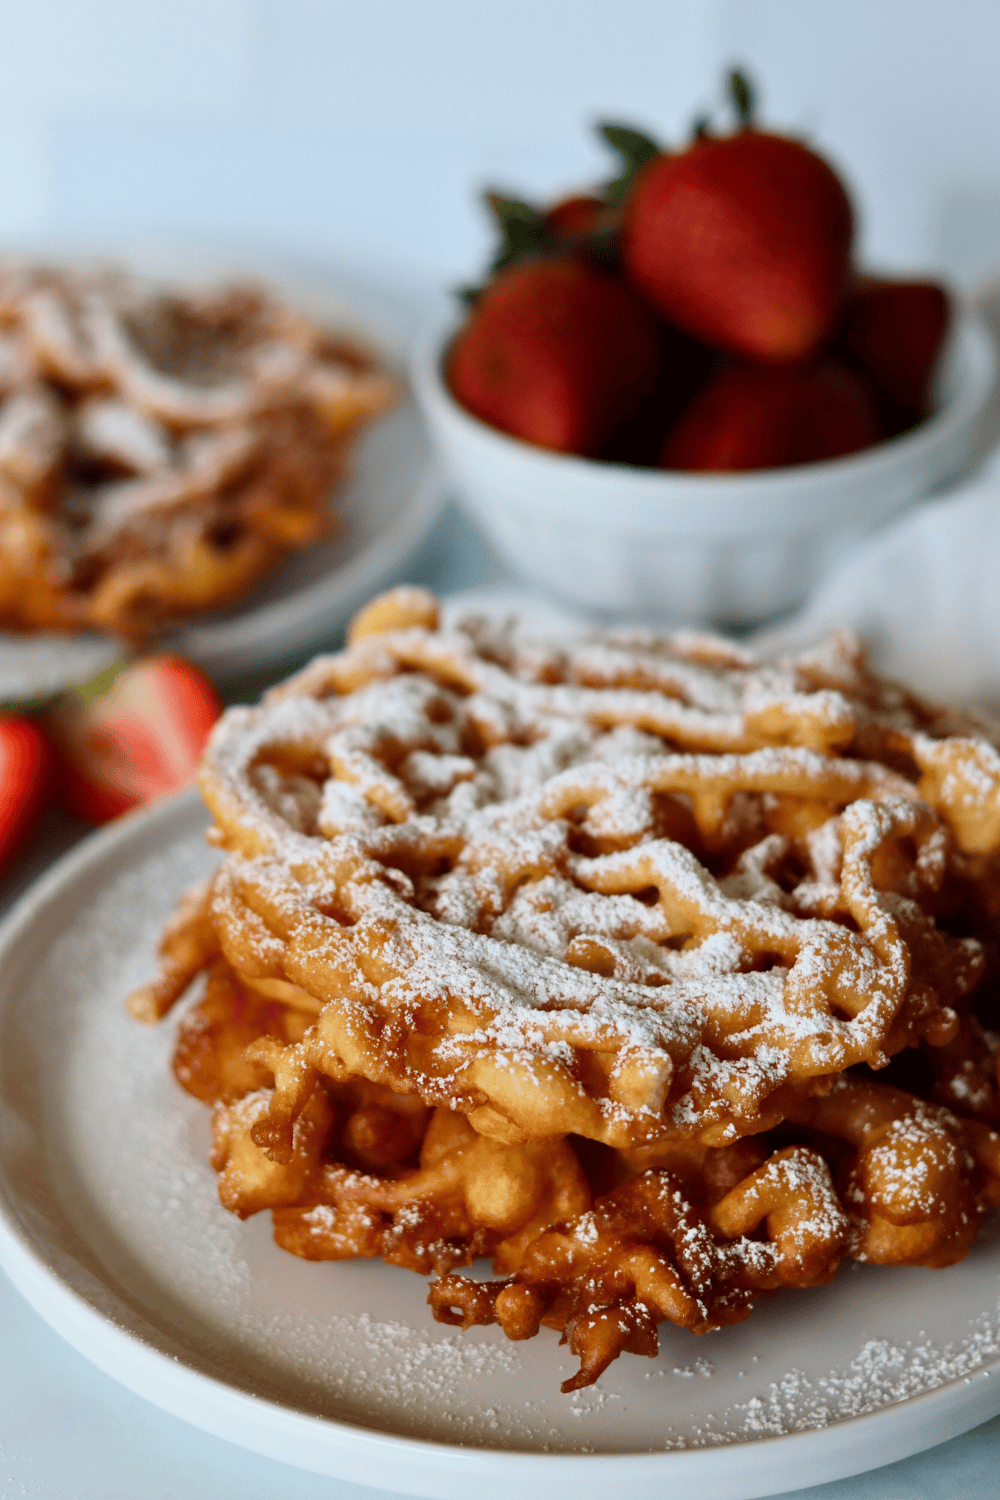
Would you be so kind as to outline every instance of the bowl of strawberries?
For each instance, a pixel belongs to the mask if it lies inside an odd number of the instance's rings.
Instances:
[[[756,127],[751,89],[739,73],[730,78],[737,127],[717,134],[702,120],[686,148],[670,153],[630,126],[600,126],[622,169],[607,187],[541,208],[498,194],[486,195],[501,231],[501,245],[484,286],[464,294],[464,312],[435,328],[414,356],[414,383],[434,439],[464,504],[517,574],[590,611],[729,626],[756,623],[797,605],[838,557],[915,501],[959,478],[979,456],[998,369],[990,331],[933,280],[867,274],[854,263],[855,216],[849,195],[834,169],[804,142]]]

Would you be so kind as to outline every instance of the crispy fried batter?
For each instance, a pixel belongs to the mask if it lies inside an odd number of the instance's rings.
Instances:
[[[230,858],[214,884],[213,919],[224,954],[250,987],[316,1008],[316,1021],[284,1068],[271,1113],[271,1144],[277,1149],[318,1078],[361,1075],[463,1111],[479,1131],[510,1143],[575,1132],[620,1147],[665,1135],[720,1143],[771,1128],[825,1079],[863,1060],[874,1066],[925,1036],[938,1045],[957,1024],[953,1009],[982,971],[978,944],[940,932],[932,916],[957,838],[896,767],[842,753],[870,710],[828,690],[803,691],[794,673],[707,666],[656,637],[643,650],[604,643],[566,653],[517,653],[470,633],[433,631],[433,605],[411,592],[368,608],[377,628],[269,695],[263,708],[229,713],[211,741],[202,784]]]
[[[982,1123],[960,1118],[944,1108],[887,1085],[847,1073],[835,1081],[828,1094],[797,1108],[795,1119],[824,1134],[848,1143],[855,1151],[841,1166],[841,1196],[851,1218],[850,1252],[855,1259],[884,1264],[944,1266],[963,1259],[977,1233],[987,1207],[1000,1201],[1000,1135]]]
[[[482,1285],[451,1274],[432,1287],[429,1301],[438,1320],[462,1324],[499,1322],[510,1338],[532,1337],[542,1324],[559,1329],[582,1367],[561,1389],[568,1392],[592,1383],[620,1352],[657,1353],[656,1323],[666,1320],[700,1333],[747,1318],[755,1294],[782,1286],[803,1287],[825,1283],[836,1274],[848,1227],[824,1162],[814,1152],[794,1147],[778,1151],[718,1201],[697,1209],[672,1173],[652,1170],[600,1198],[591,1212],[534,1240],[510,1281]],[[767,1239],[750,1237],[765,1223]]]
[[[705,637],[620,631],[567,649],[525,645],[476,621],[445,633],[432,595],[406,588],[372,602],[352,627],[350,646],[273,690],[259,709],[230,710],[214,733],[201,778],[226,862],[165,934],[160,975],[133,1003],[145,1020],[162,1015],[201,969],[206,991],[183,1019],[174,1068],[186,1088],[215,1104],[214,1158],[224,1204],[240,1216],[271,1208],[278,1245],[310,1260],[373,1256],[438,1277],[429,1300],[441,1321],[498,1324],[513,1339],[555,1327],[581,1362],[565,1390],[591,1383],[620,1352],[655,1353],[662,1320],[703,1332],[747,1317],[758,1295],[828,1282],[844,1255],[885,1264],[943,1266],[962,1258],[1000,1192],[997,1038],[977,1022],[969,1001],[985,969],[982,936],[992,952],[1000,879],[1000,755],[971,725],[870,677],[847,641],[779,668],[759,668],[737,647]],[[870,1071],[921,1057],[927,1086],[895,1087]],[[455,1274],[482,1254],[503,1279],[486,1284]]]
[[[9,265],[0,269],[0,625],[18,630],[99,628],[138,643],[173,620],[236,600],[288,552],[308,545],[330,529],[329,496],[345,468],[353,434],[392,400],[392,385],[357,348],[341,343],[258,288],[243,285],[205,292],[170,293],[141,288],[118,275],[59,272],[50,268]]]
[[[988,1206],[1000,1201],[1000,1137],[987,1126],[865,1077],[846,1073],[796,1114],[796,1123],[809,1127],[810,1146],[782,1146],[777,1136],[757,1135],[718,1149],[693,1141],[666,1140],[616,1152],[580,1140],[511,1147],[479,1136],[461,1116],[361,1079],[320,1084],[295,1122],[292,1150],[278,1161],[255,1141],[255,1127],[268,1118],[273,1075],[261,1058],[272,1037],[291,1042],[307,1018],[245,990],[223,960],[212,967],[204,996],[182,1019],[173,1065],[180,1082],[199,1097],[216,1100],[213,1159],[224,1205],[242,1217],[271,1208],[277,1245],[308,1260],[374,1257],[439,1278],[429,1298],[436,1317],[464,1325],[497,1321],[510,1338],[527,1339],[544,1326],[559,1329],[582,1365],[565,1390],[591,1383],[620,1352],[656,1353],[656,1324],[664,1319],[700,1332],[748,1317],[755,1297],[774,1289],[824,1284],[843,1255],[890,1264],[946,1265],[964,1256]],[[451,1273],[482,1255],[491,1255],[502,1282],[472,1282]]]

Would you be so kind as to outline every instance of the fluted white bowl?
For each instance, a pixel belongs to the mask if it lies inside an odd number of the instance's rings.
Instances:
[[[444,362],[456,325],[437,326],[416,349],[412,363],[413,381],[422,410],[459,498],[518,576],[575,605],[599,614],[641,616],[657,621],[727,626],[757,623],[798,605],[820,579],[855,544],[922,498],[958,479],[979,457],[986,416],[997,380],[997,351],[992,335],[978,315],[960,317],[943,363],[935,412],[915,430],[856,454],[811,464],[739,474],[709,474],[660,471],[554,453],[514,438],[480,421],[457,402],[444,381]]]

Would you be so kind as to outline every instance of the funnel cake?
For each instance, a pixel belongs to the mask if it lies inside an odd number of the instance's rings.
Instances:
[[[143,1019],[162,1017],[201,972],[206,989],[183,1021],[174,1062],[179,1081],[215,1108],[214,1156],[223,1204],[241,1216],[271,1208],[279,1245],[312,1260],[372,1255],[438,1277],[430,1301],[442,1321],[496,1322],[514,1339],[557,1327],[582,1362],[568,1389],[591,1382],[620,1351],[654,1353],[660,1320],[703,1331],[746,1317],[757,1295],[829,1281],[843,1256],[891,1264],[945,1265],[963,1257],[1000,1188],[995,1036],[981,1025],[986,957],[974,933],[993,930],[1000,837],[1000,754],[971,720],[932,707],[870,675],[846,638],[779,667],[761,666],[733,644],[702,635],[617,631],[563,648],[530,643],[479,620],[442,631],[432,595],[402,588],[362,610],[344,652],[318,660],[249,709],[230,709],[213,732],[201,782],[225,861],[207,886],[189,896],[164,935],[159,975],[131,999]],[[484,1285],[457,1273],[485,1253],[504,1279]],[[924,1083],[900,1087],[906,1057],[923,1057]]]
[[[329,497],[348,460],[351,442],[358,429],[392,401],[392,385],[361,350],[338,339],[252,285],[173,294],[140,286],[115,273],[76,273],[10,264],[0,269],[0,625],[17,630],[98,628],[138,643],[173,620],[236,600],[287,553],[315,541],[330,528]]]
[[[243,989],[223,959],[209,970],[204,996],[182,1020],[174,1061],[176,1076],[191,1093],[215,1105],[213,1158],[223,1204],[241,1217],[271,1208],[277,1245],[310,1261],[374,1256],[422,1274],[437,1274],[429,1299],[435,1318],[465,1327],[494,1322],[512,1339],[531,1338],[543,1326],[560,1330],[581,1364],[564,1389],[590,1384],[621,1352],[656,1353],[656,1325],[664,1320],[700,1333],[746,1319],[760,1294],[828,1282],[844,1257],[891,1265],[946,1265],[964,1257],[989,1207],[1000,1201],[1000,1138],[989,1126],[862,1075],[847,1073],[779,1129],[720,1148],[673,1140],[616,1152],[574,1139],[510,1147],[477,1134],[463,1117],[360,1079],[321,1083],[295,1125],[292,1152],[279,1162],[256,1145],[252,1129],[271,1106],[273,1076],[249,1044],[255,1037],[291,1041],[303,1033],[305,1017]],[[455,1273],[485,1254],[504,1279],[485,1283]]]

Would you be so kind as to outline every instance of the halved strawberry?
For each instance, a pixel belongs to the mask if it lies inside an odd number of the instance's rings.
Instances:
[[[176,656],[156,655],[111,670],[86,687],[66,694],[45,714],[44,723],[57,760],[56,801],[66,811],[89,822],[103,823],[137,806],[182,789],[193,779],[207,736],[221,710],[220,699],[209,679],[190,663]]]
[[[0,868],[4,868],[34,827],[51,800],[52,776],[52,756],[47,740],[35,722],[23,716],[0,717]]]

